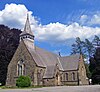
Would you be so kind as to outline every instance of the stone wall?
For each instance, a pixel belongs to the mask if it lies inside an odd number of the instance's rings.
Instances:
[[[65,71],[61,74],[63,74],[62,81],[62,85],[78,85],[78,71],[77,70],[73,70],[71,71]],[[74,72],[74,76],[73,75]],[[74,77],[74,79],[72,78]]]
[[[43,83],[45,84],[42,85],[47,86],[54,86],[55,84],[55,79],[53,78],[49,79],[43,79]]]
[[[33,82],[34,80],[33,84],[34,84],[38,83],[36,81],[36,77],[32,77],[35,75],[36,68],[37,70],[35,62],[33,62],[33,60],[30,54],[26,48],[24,43],[23,42],[22,40],[16,51],[8,67],[8,70],[6,84],[8,86],[15,86],[16,84],[16,79],[18,78],[17,67],[18,62],[22,59],[23,59],[25,66],[25,75],[30,76],[30,77],[32,80]]]
[[[43,85],[43,76],[45,72],[45,70],[46,68],[41,67],[37,67],[37,71],[35,72],[37,72],[34,77],[37,77],[36,82],[37,80],[37,84],[35,85]]]
[[[78,74],[79,78],[79,84],[82,85],[88,85],[89,84],[88,79],[86,75],[86,70],[84,62],[82,56],[80,57],[79,66]]]

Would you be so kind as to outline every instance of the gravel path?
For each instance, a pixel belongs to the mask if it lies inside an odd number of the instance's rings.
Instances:
[[[100,85],[97,85],[93,86],[95,85],[92,85],[88,86],[63,86],[49,87],[38,88],[26,89],[0,89],[0,92],[100,92]]]

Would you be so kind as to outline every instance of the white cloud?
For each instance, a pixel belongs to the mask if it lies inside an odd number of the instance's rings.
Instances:
[[[62,42],[66,41],[70,39],[75,39],[76,37],[80,37],[81,39],[90,38],[91,38],[95,35],[100,35],[100,28],[96,27],[98,28],[86,27],[88,26],[82,26],[77,23],[73,23],[69,25],[65,25],[58,22],[56,23],[51,23],[47,25],[41,25],[36,28],[35,27],[36,32],[36,36],[38,40],[49,41],[58,42]]]
[[[28,11],[28,10],[24,5],[18,4],[19,5],[15,4],[6,4],[4,10],[0,11],[0,23],[2,23],[8,25],[8,26],[17,28],[21,29],[23,28],[25,23],[26,17],[27,12],[29,12],[29,16],[30,16],[32,31],[33,29],[36,39],[36,40],[41,41],[45,41],[51,43],[55,43],[55,42],[64,44],[65,43],[70,42],[77,37],[80,37],[82,39],[88,38],[92,38],[95,35],[99,35],[100,37],[100,29],[99,27],[93,28],[94,27],[83,26],[78,23],[75,22],[69,25],[62,24],[58,22],[54,23],[51,23],[46,25],[38,24],[38,21],[34,18],[36,17],[32,16],[32,11]],[[87,20],[88,16],[86,15],[82,15],[81,17],[81,21],[85,22]],[[94,16],[94,19],[97,20],[98,20],[98,16]],[[93,21],[92,19],[91,21]]]
[[[87,15],[83,15],[79,18],[81,19],[79,20],[82,25],[86,23],[88,19],[88,16]]]
[[[100,25],[100,11],[95,11],[97,12],[94,12],[89,15],[81,15],[80,19],[79,20],[80,24],[85,25],[93,26],[94,25]]]
[[[10,26],[10,27],[21,28],[21,30],[23,26],[24,26],[26,18],[27,13],[29,13],[29,15],[31,19],[30,19],[33,24],[36,24],[38,22],[36,21],[34,15],[32,18],[32,12],[27,10],[27,9],[24,5],[18,4],[19,5],[15,4],[11,3],[13,4],[7,4],[5,5],[5,9],[1,11],[0,12],[0,24],[4,24]]]
[[[96,12],[98,13],[94,14],[89,22],[89,24],[93,25],[94,24],[100,24],[100,12]]]

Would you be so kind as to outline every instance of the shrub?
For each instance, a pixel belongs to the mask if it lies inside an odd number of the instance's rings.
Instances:
[[[16,81],[16,86],[21,87],[27,87],[31,86],[31,79],[27,76],[20,76]]]

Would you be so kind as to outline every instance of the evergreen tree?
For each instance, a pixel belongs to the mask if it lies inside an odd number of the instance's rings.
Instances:
[[[97,36],[95,36],[92,42],[87,39],[84,40],[86,41],[80,41],[82,40],[78,37],[77,36],[76,40],[74,44],[72,44],[72,50],[71,54],[78,54],[76,53],[82,54],[84,58],[87,58],[87,60],[90,58],[89,62],[90,60],[90,65],[88,61],[85,61],[86,71],[87,71],[87,75],[90,79],[90,76],[93,80],[93,83],[97,83],[98,81],[99,80],[100,80],[98,76],[99,76],[100,72],[100,68],[99,64],[100,60],[97,58],[100,57],[100,50],[99,51],[100,48],[99,48],[96,50],[96,54],[95,52],[95,47],[99,47],[100,46],[100,38]],[[95,55],[93,54],[95,53]],[[97,54],[98,52],[99,54]],[[94,58],[93,56],[94,55]]]
[[[77,37],[75,42],[76,43],[72,44],[72,50],[71,54],[78,54],[76,53],[81,54],[83,55],[84,53],[83,46],[84,46],[83,41],[80,41],[82,40],[78,37]]]
[[[97,46],[99,45],[100,39],[99,37],[95,35],[94,39],[93,39],[92,43]]]
[[[87,39],[86,38],[84,44],[85,50],[85,54],[89,57],[90,57],[94,54],[95,50],[93,44]]]
[[[95,52],[94,57],[90,58],[90,64],[89,68],[92,74],[92,76],[91,76],[93,84],[100,84],[100,48],[99,46],[96,50],[96,54]]]

